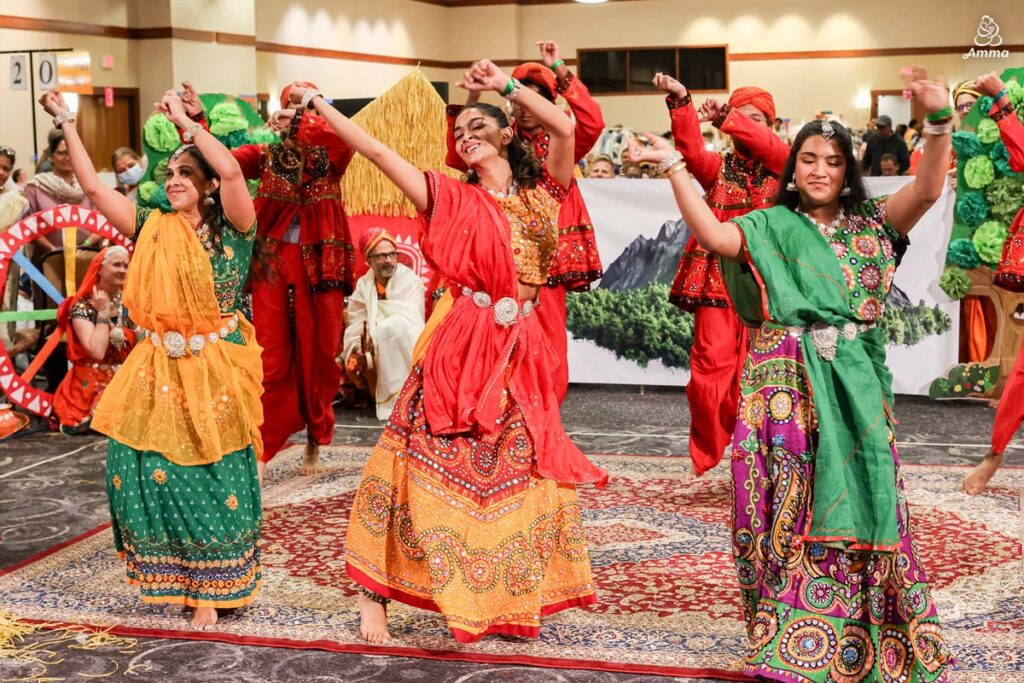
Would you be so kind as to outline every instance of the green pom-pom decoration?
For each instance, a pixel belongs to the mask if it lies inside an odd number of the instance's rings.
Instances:
[[[948,267],[939,278],[939,286],[952,300],[959,300],[966,296],[970,289],[971,285],[971,281],[968,275],[963,269],[956,267]]]
[[[159,184],[163,184],[165,180],[169,157],[167,157],[160,160],[154,167],[152,175],[152,179]]]
[[[976,134],[980,142],[986,145],[994,143],[1000,140],[1000,134],[998,124],[990,118],[985,118],[980,120],[976,127]]]
[[[975,133],[966,131],[958,131],[952,134],[952,145],[958,157],[962,159],[967,159],[978,155],[982,153],[982,144]]]
[[[144,138],[149,147],[158,152],[170,152],[176,149],[180,144],[180,139],[177,127],[162,114],[155,114],[147,119],[144,125]]]
[[[237,105],[232,101],[217,103],[209,112],[208,117],[210,132],[216,136],[224,136],[239,130],[244,131],[249,127],[247,120]]]
[[[995,178],[995,167],[992,161],[986,156],[976,156],[968,160],[964,166],[963,175],[967,185],[973,189],[980,189],[985,187],[991,183]]]
[[[257,195],[260,183],[259,179],[246,180],[247,188],[251,198],[255,199]]]
[[[978,99],[975,108],[984,116],[988,116],[994,103],[994,99],[990,96],[985,95]]]
[[[158,184],[151,180],[140,183],[138,190],[138,197],[141,203],[149,206],[153,195],[158,188]]]
[[[230,149],[234,149],[250,142],[249,136],[245,130],[236,130],[224,135],[216,135],[217,139],[223,144]]]
[[[165,213],[170,213],[172,209],[164,187],[162,186],[158,186],[151,196],[149,204],[151,208],[158,208]]]
[[[1017,174],[1010,168],[1009,158],[1009,152],[1002,141],[998,141],[989,152],[989,158],[992,160],[999,175],[1006,176],[1013,176]]]
[[[978,255],[986,263],[992,265],[999,263],[1008,232],[1004,224],[996,220],[990,220],[980,225],[971,238]]]
[[[957,214],[964,223],[969,226],[974,227],[981,224],[989,215],[989,207],[984,194],[977,191],[966,191],[958,193],[955,206]]]
[[[967,239],[957,239],[950,242],[947,253],[947,263],[967,270],[971,270],[980,267],[982,262],[971,240]]]
[[[250,134],[250,138],[253,143],[258,144],[272,144],[280,141],[280,137],[272,131],[266,128],[256,128]]]
[[[989,211],[992,218],[1009,225],[1020,209],[1024,192],[1024,174],[998,178],[988,185],[985,190],[985,197],[989,207]]]
[[[1018,108],[1024,101],[1024,87],[1016,80],[1012,79],[1004,83],[1007,94],[1015,108]]]

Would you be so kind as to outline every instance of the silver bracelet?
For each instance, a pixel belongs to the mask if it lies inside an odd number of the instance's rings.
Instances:
[[[185,144],[192,144],[195,136],[197,134],[203,129],[202,125],[198,123],[193,123],[188,129],[184,131],[182,137]]]
[[[53,126],[58,129],[65,123],[74,123],[76,119],[73,113],[69,111],[64,111],[57,115],[53,120]]]
[[[321,91],[313,89],[315,90],[308,90],[303,96],[300,103],[301,108],[304,109],[308,108],[311,109],[313,108],[312,103],[313,99],[318,96],[321,96]]]
[[[952,121],[947,121],[946,123],[936,124],[926,121],[923,126],[923,133],[937,136],[950,135],[953,131],[953,125]]]
[[[655,169],[658,175],[662,175],[672,167],[683,160],[682,154],[677,149],[664,158]]]

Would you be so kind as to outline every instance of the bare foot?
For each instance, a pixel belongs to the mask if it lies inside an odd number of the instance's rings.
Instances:
[[[984,491],[990,480],[1002,464],[1003,454],[994,454],[989,452],[981,463],[975,467],[969,475],[964,480],[962,487],[963,491],[969,495],[975,496]]]
[[[363,639],[370,643],[387,643],[393,641],[387,629],[386,607],[361,593],[357,597],[357,602],[360,612],[360,632]]]
[[[307,443],[303,462],[299,470],[300,476],[309,476],[321,473],[325,470],[319,459],[319,445],[315,443]]]
[[[999,403],[1000,399],[992,399],[988,401],[988,407],[994,409],[998,408]]]
[[[261,460],[257,460],[258,479],[261,485],[263,484],[265,476],[264,477],[267,463]]]
[[[216,624],[218,617],[216,609],[211,607],[200,607],[195,609],[193,617],[191,621],[191,625],[194,630],[208,630]]]

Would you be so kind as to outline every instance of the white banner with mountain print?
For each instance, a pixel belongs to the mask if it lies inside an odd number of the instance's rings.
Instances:
[[[668,293],[688,235],[667,180],[580,180],[580,186],[594,226],[606,275],[588,293],[568,295],[568,309],[570,382],[683,386],[689,381],[689,355],[693,330],[693,318],[668,302]],[[894,386],[896,393],[926,395],[930,384],[958,361],[959,307],[938,288],[953,219],[954,194],[948,188],[911,234],[911,245],[899,269],[882,323],[889,335],[888,364],[894,374]],[[908,177],[868,178],[869,195],[891,194],[910,181]]]

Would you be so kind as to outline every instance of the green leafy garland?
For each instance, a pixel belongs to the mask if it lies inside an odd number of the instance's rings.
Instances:
[[[998,263],[1010,224],[1019,208],[1024,188],[1024,174],[1014,173],[1009,166],[1009,155],[1000,138],[998,124],[989,117],[993,98],[985,96],[979,99],[963,123],[975,131],[959,131],[953,134],[953,147],[957,155],[958,186],[953,230],[946,257],[947,266],[940,280],[940,286],[952,299],[962,299],[970,289],[970,270],[994,266]],[[1024,117],[1024,69],[1010,69],[1002,74],[1008,95],[1022,121]]]

